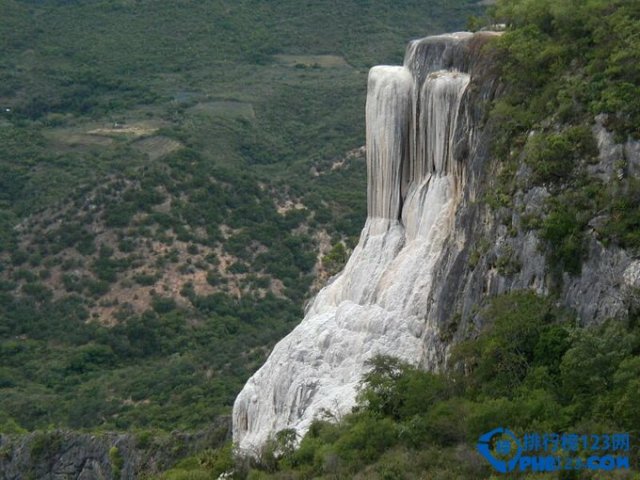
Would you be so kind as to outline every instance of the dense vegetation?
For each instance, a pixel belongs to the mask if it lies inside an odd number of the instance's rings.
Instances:
[[[594,176],[593,171],[601,170],[592,129],[596,115],[604,127],[614,132],[619,142],[640,138],[640,3],[628,0],[552,1],[505,0],[498,3],[494,13],[496,20],[507,22],[509,29],[496,44],[501,60],[501,74],[507,86],[505,96],[495,105],[492,115],[500,124],[495,153],[504,160],[500,181],[489,199],[493,206],[511,206],[511,197],[516,190],[542,186],[551,194],[543,217],[528,218],[528,226],[538,230],[546,245],[547,256],[558,273],[579,274],[587,252],[586,231],[594,229],[600,241],[625,248],[637,255],[640,251],[640,188],[625,159],[617,165],[609,165],[610,174]],[[522,157],[531,172],[528,176],[516,175]]]
[[[62,426],[78,429],[197,429],[228,409],[243,382],[264,360],[271,346],[300,320],[304,301],[323,278],[340,270],[365,218],[365,168],[359,148],[364,142],[363,109],[367,69],[376,62],[400,62],[407,39],[460,27],[468,13],[480,11],[469,1],[342,1],[335,5],[291,1],[122,1],[2,0],[0,10],[0,228],[0,433]]]
[[[495,473],[474,447],[479,436],[499,426],[507,426],[519,437],[528,432],[582,432],[597,433],[630,432],[635,437],[640,427],[638,397],[640,366],[640,329],[637,310],[627,324],[615,322],[588,329],[577,327],[572,313],[556,308],[550,300],[522,292],[495,298],[482,314],[486,324],[474,339],[456,346],[448,373],[436,374],[422,371],[389,357],[372,359],[369,371],[363,379],[356,409],[344,418],[316,421],[302,440],[298,449],[294,449],[295,432],[281,431],[263,450],[254,468],[239,459],[235,467],[238,477],[271,478],[454,479],[488,478]],[[235,465],[229,447],[221,451],[209,452],[185,461],[163,477],[168,479],[207,478]],[[581,471],[532,476],[526,478],[603,478],[602,473]],[[637,457],[633,457],[633,471],[638,470]],[[620,478],[638,478],[623,474]]]

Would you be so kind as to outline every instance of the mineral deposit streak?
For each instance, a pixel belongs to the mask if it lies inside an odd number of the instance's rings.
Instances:
[[[437,330],[429,320],[429,296],[434,280],[434,269],[451,232],[462,185],[464,158],[454,158],[456,136],[468,135],[461,120],[461,104],[470,79],[467,45],[473,34],[457,33],[414,41],[408,47],[404,66],[380,66],[372,68],[369,75],[366,115],[368,186],[368,216],[359,241],[343,271],[320,291],[300,324],[276,346],[267,361],[249,380],[235,401],[233,413],[233,437],[239,449],[255,454],[269,437],[281,429],[292,428],[302,435],[323,411],[339,416],[349,412],[355,403],[356,387],[366,369],[366,361],[376,354],[394,355],[413,363],[428,363]]]

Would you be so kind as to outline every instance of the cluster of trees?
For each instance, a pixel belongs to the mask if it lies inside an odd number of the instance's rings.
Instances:
[[[494,12],[495,18],[507,23],[510,29],[500,41],[500,47],[504,54],[503,73],[511,88],[508,99],[512,105],[524,107],[518,118],[529,124],[551,116],[568,123],[598,113],[610,113],[611,127],[623,135],[640,136],[640,104],[637,93],[639,76],[640,43],[638,39],[638,19],[640,12],[638,5],[626,0],[597,0],[586,2],[572,0],[531,2],[519,0],[505,0],[498,3]]]

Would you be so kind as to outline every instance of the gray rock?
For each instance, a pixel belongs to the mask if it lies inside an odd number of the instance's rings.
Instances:
[[[179,459],[207,448],[214,448],[230,438],[230,419],[222,416],[216,423],[205,430],[194,434],[175,432],[165,437],[156,437],[141,444],[134,434],[115,433],[89,434],[57,430],[49,432],[36,432],[23,435],[0,435],[0,480],[133,480],[139,478],[144,474],[157,474],[169,468]],[[114,464],[110,452],[112,448],[117,448],[117,456],[123,461],[119,471]]]
[[[621,169],[625,166],[625,150],[624,146],[615,142],[614,134],[606,129],[605,125],[607,116],[604,113],[596,116],[595,123],[592,130],[597,142],[599,152],[597,164],[588,166],[587,171],[592,175],[606,182],[608,182],[618,177]]]
[[[621,290],[623,274],[629,266],[631,261],[627,253],[620,249],[606,248],[594,238],[589,240],[588,257],[583,264],[581,274],[575,277],[565,275],[564,284],[564,304],[574,309],[578,314],[578,318],[582,324],[596,324],[621,315],[626,312],[625,300]]]
[[[624,150],[624,154],[628,170],[628,174],[634,177],[640,177],[640,141],[633,141],[631,140],[625,143]]]

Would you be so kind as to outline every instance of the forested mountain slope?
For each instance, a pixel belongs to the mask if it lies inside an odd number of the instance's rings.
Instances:
[[[2,1],[0,20],[0,240],[0,427],[7,432],[51,427],[123,429],[141,427],[197,429],[228,410],[243,381],[263,361],[271,346],[297,323],[315,280],[323,281],[340,268],[364,218],[363,107],[367,68],[375,62],[400,58],[407,38],[462,27],[468,14],[480,11],[467,1],[343,1],[330,4],[250,1]]]

